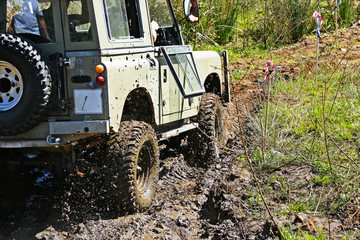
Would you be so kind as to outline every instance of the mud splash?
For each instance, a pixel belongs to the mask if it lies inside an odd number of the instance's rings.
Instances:
[[[88,198],[82,208],[84,212],[76,211],[77,217],[64,221],[63,208],[60,212],[60,206],[64,207],[62,199],[63,189],[55,186],[53,176],[44,168],[22,168],[20,164],[12,170],[3,170],[0,175],[3,184],[1,195],[2,210],[1,215],[1,234],[0,239],[128,239],[231,239],[255,239],[263,233],[265,224],[259,224],[255,231],[249,232],[244,223],[245,216],[241,211],[243,185],[249,183],[250,177],[246,170],[239,168],[236,158],[227,152],[222,152],[219,159],[205,169],[193,166],[185,160],[179,149],[170,149],[163,147],[161,158],[161,172],[155,201],[153,205],[147,212],[128,215],[121,213],[120,217],[110,216],[108,211],[101,207],[107,204],[99,204],[99,199]],[[98,184],[86,181],[87,189],[95,188]]]

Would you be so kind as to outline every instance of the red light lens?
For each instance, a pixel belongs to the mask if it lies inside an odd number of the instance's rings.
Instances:
[[[98,76],[96,79],[96,83],[99,85],[101,85],[105,84],[105,78],[102,76]]]

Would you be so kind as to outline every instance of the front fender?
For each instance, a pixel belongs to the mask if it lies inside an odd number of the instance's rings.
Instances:
[[[220,56],[217,52],[213,51],[194,51],[193,54],[194,59],[198,70],[201,81],[204,83],[208,76],[213,75],[219,76],[218,77],[220,81],[220,85],[221,89],[223,84],[222,84],[224,80],[223,75],[222,65],[222,61]],[[219,90],[222,92],[222,89]]]

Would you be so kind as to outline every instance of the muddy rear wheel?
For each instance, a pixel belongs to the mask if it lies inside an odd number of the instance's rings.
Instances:
[[[109,156],[117,166],[117,171],[113,176],[113,192],[117,198],[127,210],[140,212],[150,207],[155,195],[156,186],[158,181],[159,171],[159,150],[154,130],[149,124],[137,121],[127,121],[122,123],[118,132],[112,134],[109,141]]]

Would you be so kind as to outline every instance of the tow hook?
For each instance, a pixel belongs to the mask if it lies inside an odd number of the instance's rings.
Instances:
[[[51,135],[48,135],[46,139],[47,143],[50,145],[58,145],[62,143],[61,139],[59,137],[55,137]]]

